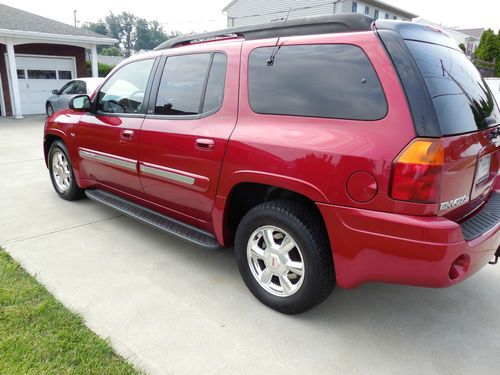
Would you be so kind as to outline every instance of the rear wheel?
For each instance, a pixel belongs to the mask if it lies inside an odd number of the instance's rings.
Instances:
[[[334,267],[328,239],[322,221],[313,210],[295,202],[287,201],[273,201],[259,205],[248,212],[238,226],[235,243],[235,255],[242,278],[255,297],[268,306],[283,313],[294,314],[304,312],[325,299],[334,288]]]
[[[54,112],[54,111],[53,107],[51,103],[47,103],[46,106],[46,110],[47,116],[51,116]]]
[[[50,147],[48,156],[50,177],[55,190],[60,197],[66,200],[76,200],[84,197],[84,190],[79,188],[76,183],[72,166],[67,150],[63,142],[59,141],[55,141]]]

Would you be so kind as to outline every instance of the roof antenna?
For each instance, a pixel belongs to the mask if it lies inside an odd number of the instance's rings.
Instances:
[[[281,35],[279,35],[274,48],[268,60],[267,61],[267,65],[269,66],[273,66],[276,54],[277,54],[282,45],[278,45],[280,41],[281,37]],[[286,16],[283,24],[282,27],[285,27],[291,11],[293,9],[290,7]]]

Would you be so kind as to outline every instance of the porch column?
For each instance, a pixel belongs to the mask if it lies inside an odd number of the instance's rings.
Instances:
[[[17,69],[15,57],[14,46],[11,39],[7,39],[6,43],[7,51],[7,57],[9,69],[9,79],[11,90],[11,99],[12,113],[14,118],[21,119],[23,118],[22,113],[21,102],[20,97],[19,84],[17,76]]]
[[[98,77],[98,70],[97,53],[97,49],[95,44],[92,44],[91,47],[91,63],[92,73],[92,77]]]

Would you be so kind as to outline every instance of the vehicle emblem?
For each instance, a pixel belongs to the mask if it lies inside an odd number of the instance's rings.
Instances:
[[[447,210],[453,208],[454,208],[468,202],[469,200],[468,196],[467,195],[463,195],[465,196],[460,197],[447,201],[441,203],[440,206],[440,210]]]

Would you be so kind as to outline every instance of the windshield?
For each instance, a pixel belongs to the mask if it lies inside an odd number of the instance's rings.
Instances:
[[[457,50],[439,45],[422,42],[406,40],[406,43],[422,74],[432,99],[438,119],[442,135],[451,135],[465,133],[485,129],[500,123],[500,113],[491,92],[478,71],[463,53]]]

